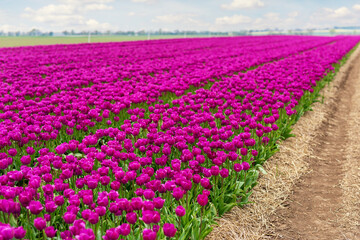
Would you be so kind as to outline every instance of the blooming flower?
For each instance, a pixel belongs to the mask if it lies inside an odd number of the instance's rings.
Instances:
[[[169,223],[165,223],[163,226],[164,235],[171,238],[172,237],[174,237],[177,231],[177,230],[174,225]]]

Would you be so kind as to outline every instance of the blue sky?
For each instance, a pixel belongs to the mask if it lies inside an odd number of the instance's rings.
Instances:
[[[349,0],[343,1],[331,0],[196,0],[0,0],[0,31],[28,31],[35,28],[45,31],[58,31],[69,30],[82,31],[97,30],[104,31],[109,30],[113,31],[122,30],[156,30],[160,29],[167,30],[197,30],[230,31],[271,28],[289,29],[302,28],[320,28],[338,26],[360,26],[360,0]]]

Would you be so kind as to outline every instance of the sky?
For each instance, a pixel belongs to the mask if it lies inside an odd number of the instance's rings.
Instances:
[[[29,31],[34,28],[44,31],[60,32],[65,30],[84,31],[121,31],[138,30],[153,31],[161,29],[165,31],[184,30],[209,31],[230,31],[270,29],[282,29],[287,30],[299,28],[305,29],[316,28],[331,28],[335,26],[360,26],[360,0],[347,0],[343,1],[335,0],[0,0],[0,31]]]

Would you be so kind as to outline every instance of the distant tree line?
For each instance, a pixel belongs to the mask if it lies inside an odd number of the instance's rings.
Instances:
[[[47,32],[43,32],[37,29],[32,29],[32,30],[28,32],[15,31],[3,32],[5,31],[0,31],[0,36],[54,36],[54,32],[51,31]]]
[[[43,32],[38,29],[33,29],[29,32],[11,31],[8,32],[0,31],[0,36],[82,36],[86,35],[107,36],[111,35],[116,36],[129,36],[160,35],[185,35],[219,36],[246,36],[266,34],[267,35],[313,35],[315,31],[319,30],[323,30],[327,31],[330,35],[334,35],[342,29],[351,29],[355,31],[351,34],[357,34],[356,30],[360,30],[360,27],[333,27],[335,28],[315,29],[301,29],[285,30],[276,28],[274,29],[252,30],[226,31],[183,31],[185,30],[165,31],[160,29],[153,31],[146,30],[132,31],[109,31],[111,30],[104,31],[100,31],[96,30],[92,31],[81,31],[67,30],[60,32],[55,32],[51,31],[47,32]]]
[[[55,32],[51,31],[47,32],[43,32],[38,29],[33,29],[29,32],[13,31],[5,32],[0,30],[0,36],[72,36],[89,35],[87,34],[102,36],[102,35],[107,36],[112,35],[117,36],[131,36],[154,35],[199,35],[222,36],[230,36],[251,35],[251,31],[234,31],[230,32],[214,31],[186,31],[182,30],[168,31],[164,31],[161,29],[154,31],[143,30],[135,31],[129,30],[131,31],[97,31],[99,30],[91,31],[79,31],[69,30],[71,31],[66,30],[61,32]]]

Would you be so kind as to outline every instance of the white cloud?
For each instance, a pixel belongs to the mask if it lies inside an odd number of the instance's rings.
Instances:
[[[288,17],[293,18],[297,17],[299,14],[297,11],[293,11],[293,12],[288,13]]]
[[[267,13],[263,16],[268,20],[274,22],[279,21],[280,19],[280,14],[278,13],[270,12],[268,13]]]
[[[152,20],[153,23],[157,25],[163,29],[181,29],[190,30],[203,29],[207,29],[211,25],[207,23],[202,21],[195,18],[197,16],[194,14],[168,14],[170,15],[165,15],[157,16],[153,19]]]
[[[215,23],[211,28],[212,31],[223,31],[246,30],[256,30],[273,29],[277,28],[282,29],[290,29],[302,26],[301,25],[301,21],[293,17],[285,16],[287,17],[282,17],[279,13],[273,12],[269,12],[258,18],[252,18],[248,16],[242,15],[225,16],[220,18],[216,18]],[[289,16],[294,16],[297,15],[293,13]]]
[[[156,2],[156,0],[130,0],[133,2],[137,3],[141,3],[152,4]]]
[[[89,11],[104,10],[109,10],[113,9],[113,7],[108,5],[103,4],[99,4],[95,3],[93,4],[85,5],[84,10],[85,11]]]
[[[158,22],[162,23],[163,22],[168,24],[171,23],[176,23],[184,20],[187,16],[185,15],[179,14],[173,15],[169,14],[169,15],[156,16],[152,21],[153,22]]]
[[[341,26],[358,24],[359,20],[359,16],[354,12],[348,8],[344,6],[336,9],[326,8],[324,8],[319,10],[313,13],[308,24],[314,24],[314,26],[319,27],[326,27]],[[357,9],[353,7],[353,9],[355,9],[356,10]]]
[[[0,25],[0,31],[2,31],[6,33],[8,32],[21,31],[29,31],[29,27],[21,25],[17,25],[3,24],[5,25]]]
[[[25,8],[22,17],[30,19],[35,22],[45,24],[50,26],[52,30],[63,30],[67,29],[82,30],[107,30],[112,29],[111,25],[107,23],[100,23],[94,19],[90,19],[85,16],[86,12],[93,11],[111,10],[113,6],[105,4],[114,1],[112,0],[59,0],[60,4],[52,4],[44,6],[38,9],[33,9],[29,7]]]
[[[235,25],[247,23],[250,23],[252,19],[250,17],[242,15],[235,15],[231,16],[228,16],[217,18],[216,17],[215,24],[220,25]]]
[[[229,4],[224,4],[220,6],[223,8],[228,10],[243,9],[252,8],[256,8],[263,7],[265,3],[260,0],[234,0]]]
[[[71,5],[67,5],[63,4],[59,5],[55,5],[51,4],[43,7],[37,10],[35,10],[29,7],[25,8],[25,12],[22,16],[28,18],[36,22],[43,23],[50,22],[48,23],[65,22],[71,22],[75,21],[79,22],[83,21],[84,17],[77,13],[75,7]]]
[[[360,11],[360,4],[355,4],[353,7],[354,10]]]
[[[328,15],[326,16],[329,18],[336,18],[334,19],[342,18],[346,18],[352,15],[352,12],[346,7],[341,7],[337,9],[324,8],[324,13]]]
[[[112,29],[112,26],[108,23],[100,23],[94,19],[90,19],[86,21],[86,25],[88,29],[103,30],[107,30]]]
[[[115,0],[59,0],[57,1],[62,2],[68,4],[81,4],[81,5],[94,3],[97,4],[101,4],[113,2]]]
[[[137,14],[134,12],[130,12],[126,15],[131,16],[135,16]]]

